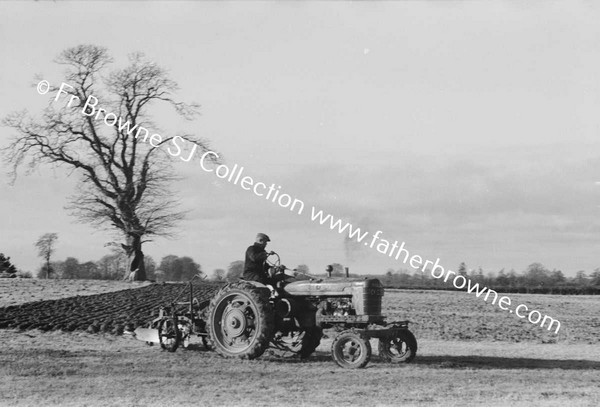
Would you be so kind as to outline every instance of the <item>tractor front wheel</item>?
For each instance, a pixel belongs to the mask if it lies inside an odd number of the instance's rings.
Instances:
[[[368,363],[370,359],[372,350],[369,340],[353,330],[342,331],[334,340],[331,352],[334,360],[340,367],[352,369],[365,367]]]
[[[407,363],[411,361],[415,358],[417,350],[417,342],[415,337],[407,328],[406,330],[398,331],[398,333],[392,336],[381,338],[379,340],[379,354],[381,358],[389,362],[396,363]]]

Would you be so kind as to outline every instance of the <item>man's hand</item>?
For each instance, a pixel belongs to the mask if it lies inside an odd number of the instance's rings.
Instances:
[[[268,255],[273,255],[276,253],[274,251],[270,251],[269,253],[268,251]]]

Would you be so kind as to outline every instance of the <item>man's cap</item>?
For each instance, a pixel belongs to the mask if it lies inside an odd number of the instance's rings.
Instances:
[[[269,236],[263,233],[258,233],[256,237],[257,241],[259,239],[264,240],[268,242],[270,241],[270,240]]]

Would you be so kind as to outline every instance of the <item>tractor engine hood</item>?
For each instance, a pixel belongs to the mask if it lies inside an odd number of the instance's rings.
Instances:
[[[359,279],[335,278],[333,279],[326,279],[314,280],[291,282],[283,287],[283,291],[292,296],[337,296],[350,297],[359,292],[369,295],[383,296],[383,287],[378,279]]]

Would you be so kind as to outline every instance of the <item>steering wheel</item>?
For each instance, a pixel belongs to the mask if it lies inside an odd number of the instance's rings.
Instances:
[[[265,263],[269,265],[271,267],[279,267],[281,264],[280,257],[277,253],[273,252],[270,252],[265,260]]]
[[[277,275],[284,275],[286,267],[281,264],[281,260],[278,254],[274,252],[270,252],[265,260],[265,264],[266,264],[270,267],[269,274],[273,279]]]
[[[268,272],[272,282],[274,283],[274,286],[279,287],[281,283],[286,281],[290,277],[286,274],[286,270],[290,270],[286,266],[281,264],[280,256],[274,252],[270,252],[265,260],[264,264],[268,265],[270,268]]]

